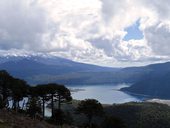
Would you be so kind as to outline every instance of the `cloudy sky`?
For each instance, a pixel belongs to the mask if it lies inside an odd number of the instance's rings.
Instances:
[[[146,64],[166,61],[170,60],[170,6],[170,0],[0,0],[0,56],[13,55],[47,54],[71,59],[76,61],[102,65],[109,66],[125,66],[142,65]]]

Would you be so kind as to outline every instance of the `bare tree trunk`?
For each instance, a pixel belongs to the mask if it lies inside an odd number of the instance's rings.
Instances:
[[[43,95],[43,120],[45,116],[45,97]]]
[[[61,107],[61,96],[59,94],[58,99],[58,108],[60,111]]]
[[[17,102],[14,98],[13,103],[12,109],[13,108],[17,113]]]
[[[16,110],[17,112],[19,108],[20,109],[19,101],[17,101],[17,105]]]
[[[22,110],[24,110],[25,103],[25,99],[24,101],[23,99]]]
[[[54,95],[52,93],[51,98],[51,109],[52,111],[51,110],[52,114],[52,119],[54,116]]]
[[[15,100],[13,100],[12,107],[12,109],[15,109]]]
[[[8,97],[7,92],[7,88],[3,87],[2,90],[2,101],[4,105],[5,108],[6,106],[6,102]]]

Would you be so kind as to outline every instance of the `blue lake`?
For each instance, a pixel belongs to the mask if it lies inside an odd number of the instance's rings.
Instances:
[[[137,96],[131,95],[127,93],[120,91],[119,90],[119,89],[124,87],[128,87],[130,85],[124,84],[121,84],[117,85],[92,85],[74,86],[66,86],[72,90],[72,95],[73,99],[82,100],[91,98],[96,99],[100,102],[104,104],[122,103],[130,102],[132,101],[136,101],[138,102],[143,100],[145,98],[142,96]]]

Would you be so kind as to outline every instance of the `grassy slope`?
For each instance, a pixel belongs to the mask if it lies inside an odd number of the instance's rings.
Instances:
[[[54,126],[49,124],[44,121],[34,120],[28,117],[24,116],[21,114],[17,114],[13,112],[9,112],[4,110],[0,110],[0,118],[1,122],[0,124],[0,128],[57,128]]]
[[[170,128],[170,107],[166,105],[155,103],[150,103],[146,102],[142,103],[128,103],[120,105],[115,105],[104,108],[107,114],[108,115],[117,117],[123,120],[127,126],[127,128]]]

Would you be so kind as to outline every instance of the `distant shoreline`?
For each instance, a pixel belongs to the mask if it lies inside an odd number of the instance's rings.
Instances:
[[[124,91],[120,90],[120,91],[133,95],[146,97],[151,97],[153,96],[143,94],[135,93],[127,91]]]
[[[85,91],[85,89],[79,89],[81,88],[76,89],[72,88],[69,88],[70,92],[72,93],[76,92]]]

